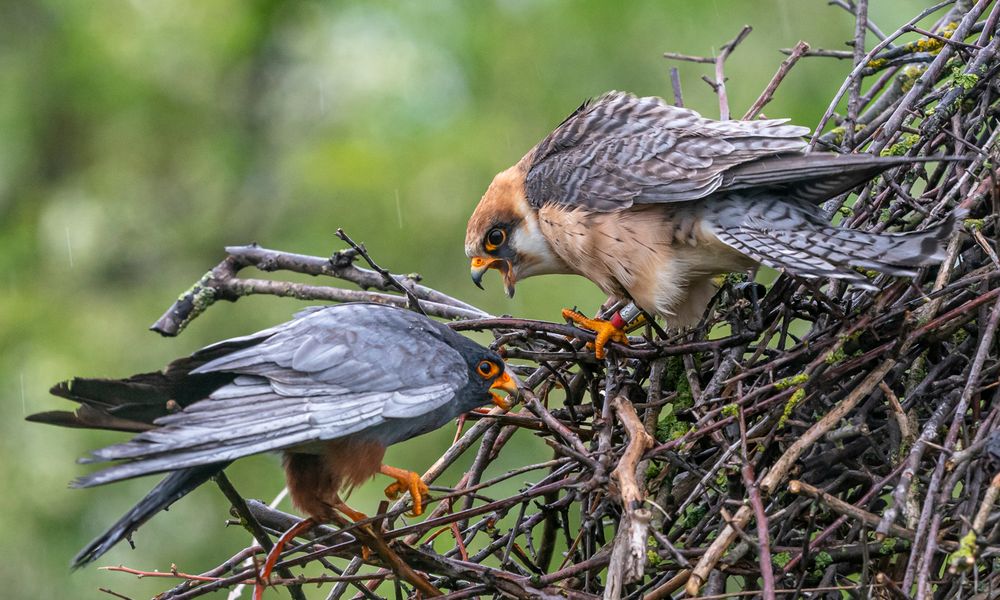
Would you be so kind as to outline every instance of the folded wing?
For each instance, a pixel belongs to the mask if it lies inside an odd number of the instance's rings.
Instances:
[[[466,382],[469,373],[460,354],[442,340],[438,324],[403,310],[373,310],[371,305],[345,305],[301,314],[297,319],[273,329],[248,348],[230,341],[207,348],[203,352],[216,352],[227,343],[235,348],[195,369],[191,374],[222,373],[237,374],[231,382],[216,389],[205,399],[155,421],[157,427],[144,432],[129,441],[99,450],[86,462],[117,461],[121,463],[79,479],[74,485],[88,487],[146,474],[235,460],[244,456],[338,438],[376,426],[391,418],[416,417],[432,412],[451,401]]]
[[[718,121],[703,118],[694,111],[669,105],[656,96],[639,98],[623,92],[610,92],[581,106],[534,149],[526,181],[527,198],[535,208],[552,203],[603,212],[623,209],[638,203],[682,202],[702,198],[720,189],[726,171],[735,166],[767,156],[800,151],[807,147],[803,136],[810,132],[807,128],[785,124],[788,120]]]

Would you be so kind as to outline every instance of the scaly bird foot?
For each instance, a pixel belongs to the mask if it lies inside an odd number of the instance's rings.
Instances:
[[[333,508],[345,515],[352,521],[356,522],[364,520],[368,518],[366,514],[350,508],[345,502],[341,501],[333,505]]]
[[[347,504],[342,501],[339,501],[333,505],[333,508],[349,518],[351,521],[357,522],[368,519],[368,515],[350,508]],[[362,561],[367,562],[373,552],[366,546],[361,546],[361,555]]]
[[[594,331],[597,335],[593,345],[596,358],[600,360],[606,357],[605,345],[610,341],[628,345],[628,338],[623,328],[618,327],[609,321],[598,319],[590,319],[575,311],[568,309],[563,309],[562,314],[563,318],[571,321],[580,327]]]
[[[267,555],[263,566],[258,574],[254,589],[253,600],[262,600],[264,588],[269,584],[270,576],[281,555],[285,547],[294,538],[317,525],[317,522],[310,517],[299,522],[281,535]]]
[[[419,516],[423,511],[423,498],[429,494],[429,487],[421,480],[420,475],[414,472],[385,465],[381,465],[380,473],[396,479],[396,483],[391,484],[383,490],[387,498],[395,500],[402,492],[409,491],[413,502],[412,516]]]
[[[494,405],[502,409],[506,410],[510,410],[512,404],[508,401],[502,398],[495,393],[491,395],[491,400]],[[478,409],[473,409],[473,412],[488,414],[490,410],[481,408],[476,408]]]

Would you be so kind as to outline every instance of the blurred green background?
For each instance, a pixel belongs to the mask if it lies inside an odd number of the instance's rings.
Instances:
[[[493,311],[554,320],[560,307],[576,304],[591,312],[603,298],[589,282],[568,277],[527,280],[509,302],[491,273],[485,294],[471,286],[463,250],[465,220],[495,172],[509,166],[584,99],[613,88],[671,97],[665,51],[710,55],[746,22],[756,29],[727,63],[731,104],[737,116],[757,97],[783,57],[776,50],[804,39],[816,47],[842,49],[853,33],[853,17],[821,0],[655,0],[619,2],[545,1],[304,2],[156,0],[106,1],[0,1],[0,399],[0,517],[4,525],[0,566],[5,598],[102,597],[101,585],[135,598],[150,596],[170,583],[87,569],[71,574],[68,559],[154,484],[149,478],[92,490],[69,490],[65,484],[86,469],[73,460],[121,435],[55,429],[23,422],[26,413],[67,406],[46,393],[50,384],[74,375],[122,376],[155,368],[204,344],[281,322],[302,306],[294,300],[258,297],[216,306],[177,339],[164,339],[146,330],[176,296],[222,258],[222,246],[257,241],[269,247],[324,256],[340,247],[332,232],[341,226],[392,271],[422,273],[430,285]],[[121,544],[98,564],[200,572],[224,560],[249,541],[243,530],[222,527],[228,505],[214,486],[205,486],[139,531],[136,552]],[[808,58],[794,69],[765,113],[814,125],[849,69],[847,62]],[[271,499],[283,485],[275,456],[247,460],[230,470],[231,479],[244,495]],[[447,446],[451,429],[392,449],[389,462],[421,471]],[[700,78],[710,66],[681,64],[684,100],[707,116],[719,116],[715,96]],[[884,0],[871,4],[872,19],[890,32],[928,3]],[[374,508],[385,480],[358,489],[351,502],[365,511]],[[507,465],[548,456],[528,435],[523,456],[509,456]]]

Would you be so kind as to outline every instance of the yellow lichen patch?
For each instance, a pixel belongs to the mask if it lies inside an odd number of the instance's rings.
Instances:
[[[808,375],[804,373],[800,373],[793,376],[788,377],[775,381],[774,385],[777,390],[784,390],[797,385],[800,385],[808,381]]]
[[[908,43],[903,46],[904,50],[910,52],[919,52],[938,53],[944,46],[945,42],[937,38],[924,37],[915,41]],[[950,39],[957,27],[957,23],[952,22],[937,31],[936,34],[942,38]]]
[[[966,571],[975,566],[977,551],[977,539],[974,531],[971,531],[961,538],[959,548],[948,557],[949,572],[953,574]]]
[[[806,394],[804,388],[798,388],[791,396],[784,406],[783,413],[778,422],[777,427],[778,429],[782,429],[794,409],[804,398]]]

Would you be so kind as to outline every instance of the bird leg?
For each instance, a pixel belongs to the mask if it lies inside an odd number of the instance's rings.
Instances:
[[[588,318],[578,312],[568,309],[563,309],[562,314],[563,318],[573,322],[580,327],[594,331],[597,335],[594,344],[595,357],[600,360],[606,356],[605,346],[608,342],[613,341],[628,346],[628,338],[626,332],[636,327],[642,323],[642,315],[634,304],[630,303],[627,307],[616,313],[611,320],[595,319]],[[625,314],[632,314],[631,318],[627,318]],[[639,313],[636,317],[635,313]]]
[[[319,521],[311,517],[300,521],[282,534],[268,553],[261,569],[258,574],[254,590],[253,600],[262,600],[263,591],[269,580],[271,573],[278,562],[284,549],[293,539],[321,523]],[[365,514],[354,510],[345,503],[339,499],[329,507],[340,512],[351,520],[356,522],[369,518]],[[362,546],[362,554],[367,560],[368,549]]]
[[[429,488],[421,479],[418,473],[385,465],[381,465],[380,472],[397,480],[385,488],[384,492],[387,498],[394,500],[404,491],[408,491],[411,495],[413,502],[412,516],[419,516],[423,511],[423,497],[429,493]]]
[[[350,508],[347,504],[339,500],[332,507],[346,516],[351,520],[356,522],[364,520],[369,517],[363,513]]]
[[[311,518],[306,518],[291,527],[280,536],[266,556],[263,566],[258,574],[254,589],[253,600],[262,600],[263,592],[266,585],[270,578],[270,575],[278,561],[286,545],[297,536],[316,526],[319,522]]]
[[[455,436],[453,440],[453,444],[458,442],[462,434],[464,426],[466,419],[466,414],[464,413],[457,418],[456,427],[456,431]]]

